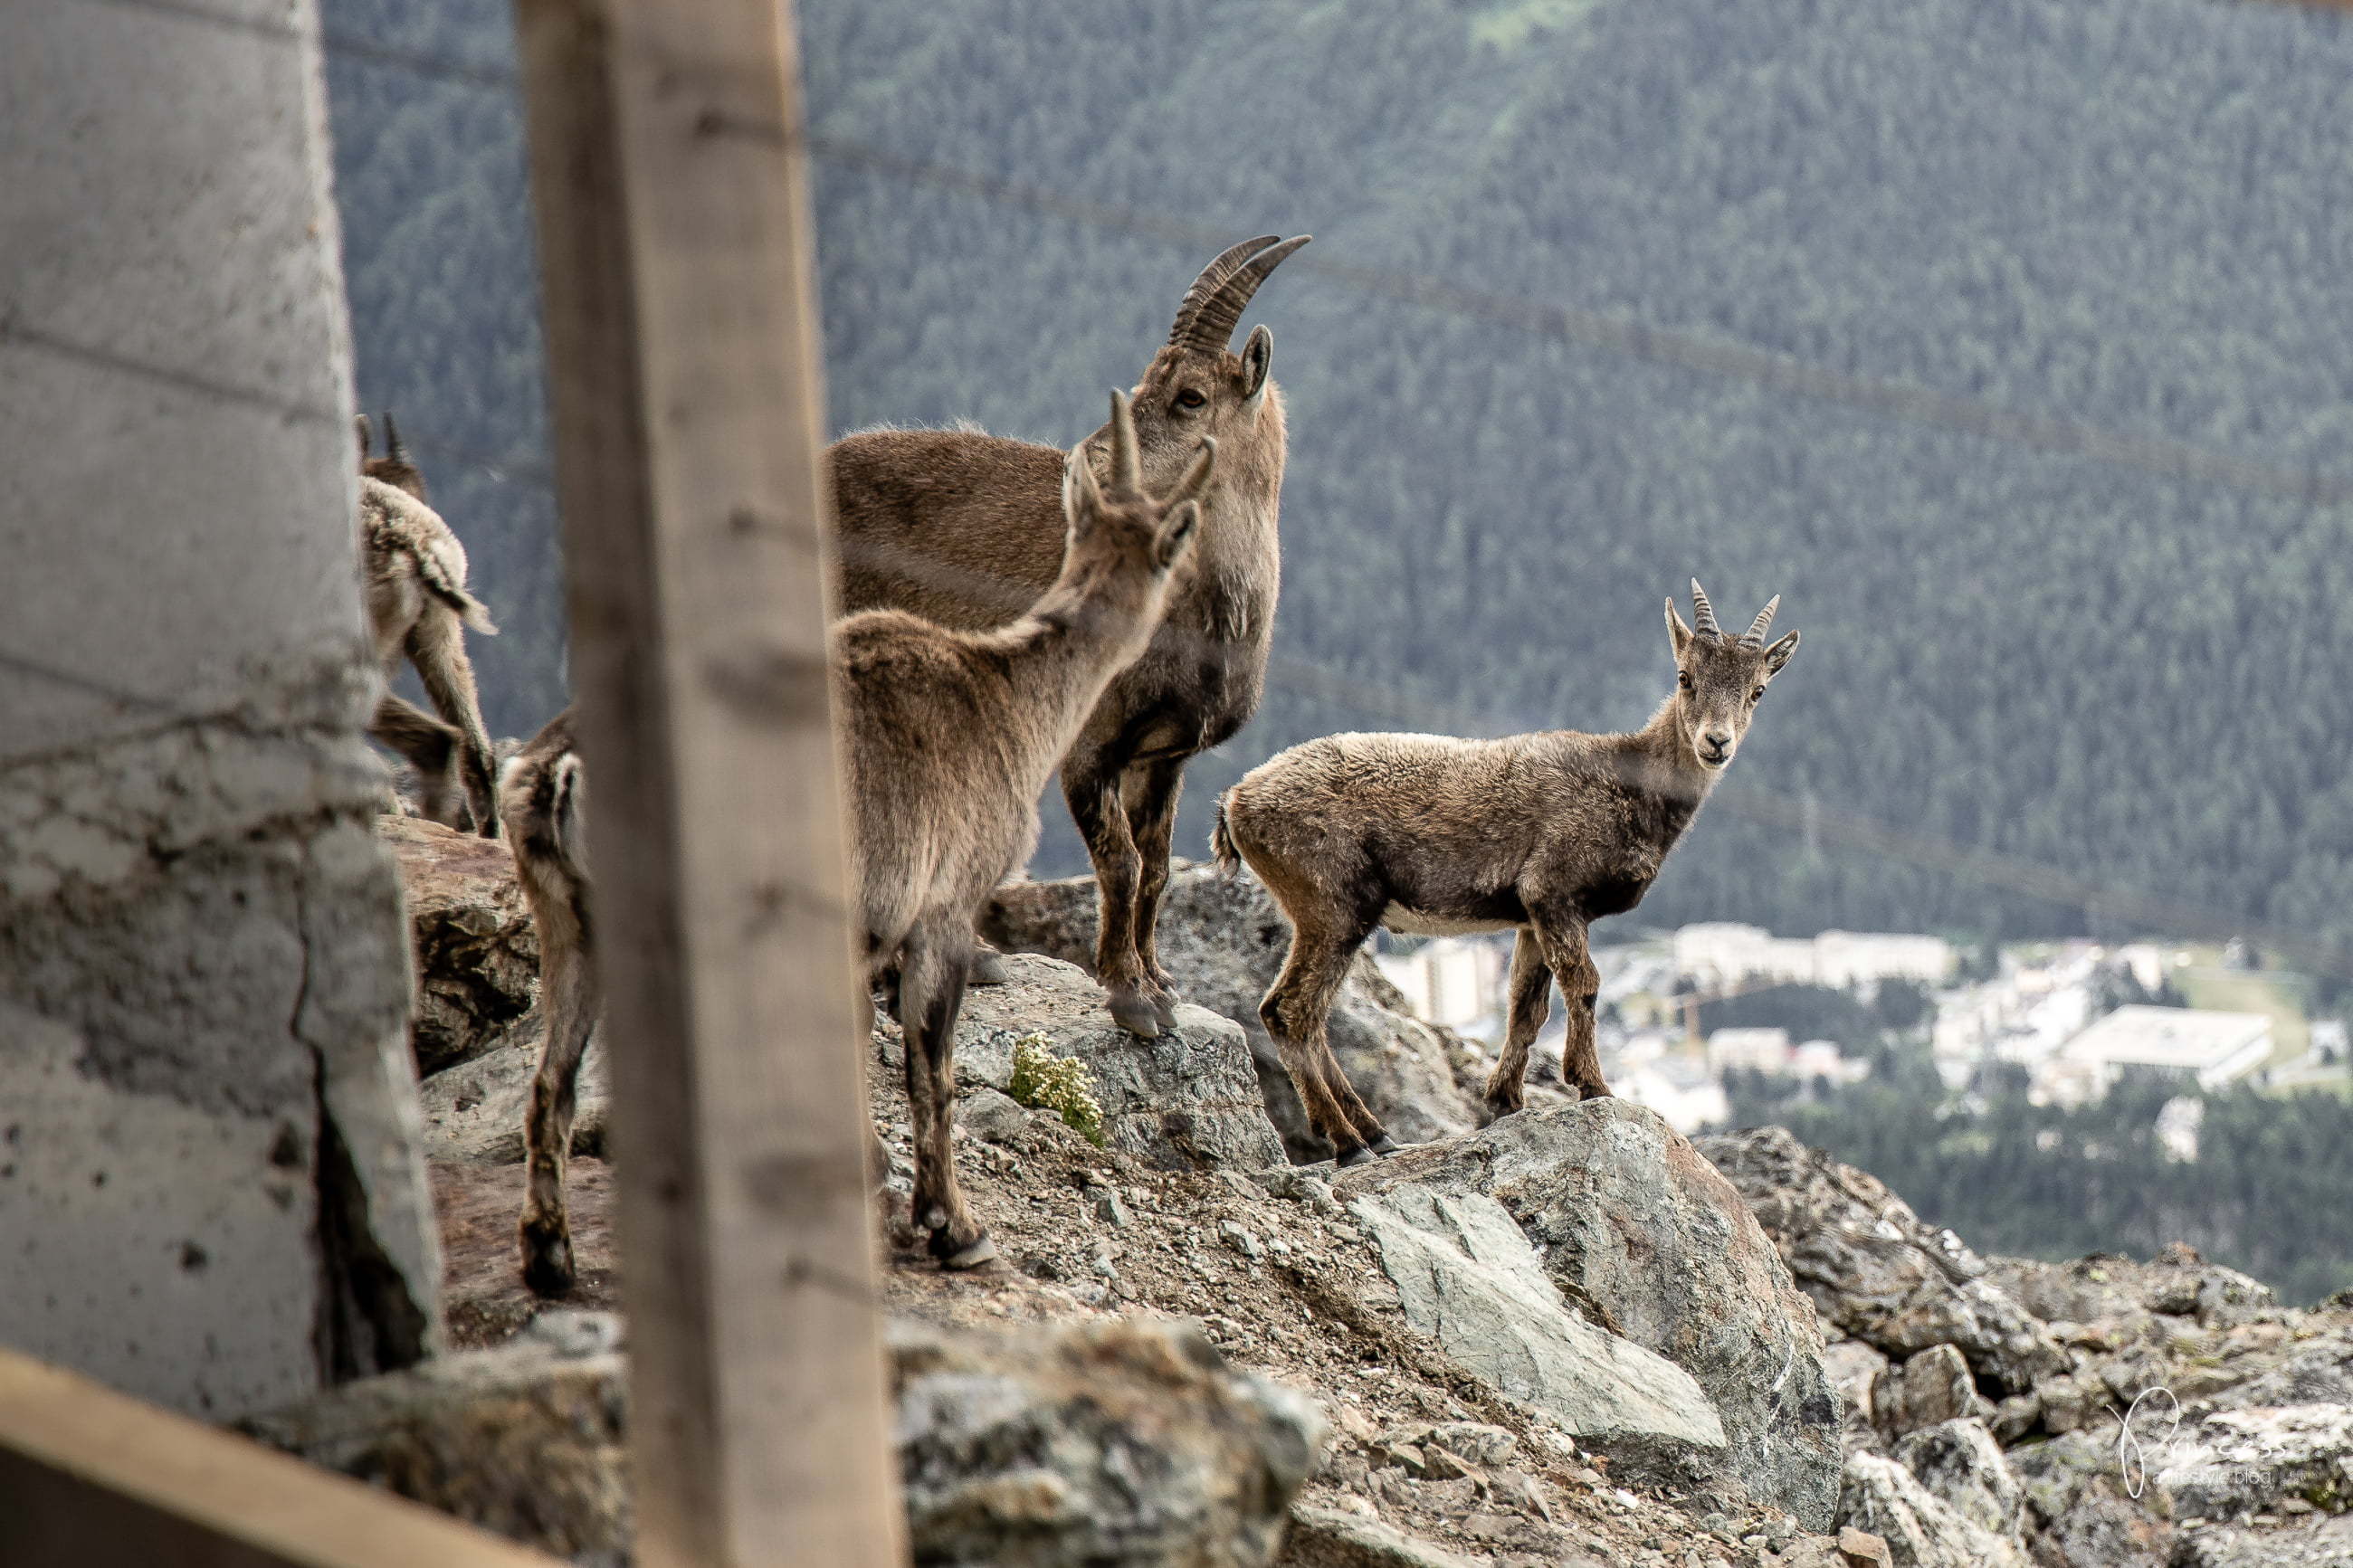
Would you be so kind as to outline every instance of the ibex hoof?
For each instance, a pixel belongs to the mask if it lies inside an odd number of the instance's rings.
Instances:
[[[1155,1011],[1139,994],[1113,994],[1110,1002],[1110,1011],[1114,1023],[1130,1033],[1145,1039],[1158,1038],[1163,1029]]]
[[[972,986],[998,986],[1008,984],[1009,976],[1001,954],[991,949],[976,949],[966,966],[966,984]]]
[[[1384,1157],[1398,1152],[1405,1146],[1398,1143],[1384,1131],[1368,1146],[1374,1154]]]
[[[1567,1086],[1585,1100],[1613,1097],[1606,1084],[1598,1083]]]
[[[1176,1000],[1173,994],[1164,992],[1153,994],[1149,999],[1149,1004],[1155,1020],[1162,1030],[1173,1032],[1176,1027],[1175,1011]]]
[[[569,1236],[526,1228],[522,1237],[522,1274],[527,1288],[537,1297],[554,1299],[569,1295],[577,1279]]]
[[[1380,1157],[1379,1153],[1369,1146],[1359,1144],[1338,1153],[1335,1158],[1335,1165],[1341,1169],[1349,1169],[1373,1163]]]

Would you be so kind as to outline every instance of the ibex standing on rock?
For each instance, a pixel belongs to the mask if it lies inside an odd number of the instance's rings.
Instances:
[[[387,416],[388,456],[374,458],[365,416],[356,420],[361,460],[361,527],[365,598],[375,654],[388,679],[404,657],[413,665],[441,718],[437,720],[389,691],[381,696],[368,731],[406,759],[419,774],[423,816],[449,826],[465,826],[452,795],[461,787],[475,829],[489,837],[498,834],[491,752],[463,637],[467,628],[490,636],[497,633],[485,606],[467,591],[468,558],[457,536],[426,501],[424,482]]]
[[[1227,343],[1257,288],[1306,237],[1278,242],[1269,235],[1233,247],[1208,264],[1183,299],[1169,337],[1132,391],[1144,489],[1167,492],[1204,437],[1219,442],[1217,478],[1199,499],[1200,531],[1191,567],[1170,593],[1165,624],[1147,652],[1114,679],[1060,763],[1063,795],[1087,846],[1100,890],[1095,969],[1118,1024],[1146,1038],[1173,1025],[1174,987],[1154,948],[1184,763],[1233,735],[1259,705],[1279,585],[1278,503],[1287,449],[1282,399],[1271,376],[1271,333],[1259,325],[1237,356]],[[880,430],[844,437],[828,453],[839,518],[843,608],[900,607],[945,626],[979,629],[1006,623],[1053,582],[1062,559],[1062,453],[1052,447],[960,430]],[[1101,473],[1111,439],[1108,426],[1082,443]]]
[[[904,1032],[905,1077],[917,1147],[913,1213],[934,1256],[950,1268],[974,1268],[997,1249],[961,1193],[951,1150],[954,1044],[979,903],[1034,847],[1039,794],[1113,677],[1145,650],[1171,595],[1171,580],[1194,544],[1202,497],[1217,462],[1217,443],[1205,437],[1162,500],[1147,493],[1128,401],[1113,393],[1109,486],[1100,485],[1083,447],[1068,454],[1063,482],[1066,546],[1060,574],[1023,616],[991,632],[951,630],[897,609],[853,614],[833,628],[832,657],[852,845],[856,932],[867,966]],[[577,1066],[597,1004],[586,959],[591,930],[575,844],[580,784],[566,719],[559,719],[511,763],[501,790],[521,879],[539,929],[549,1017],[526,1130],[530,1185],[521,1230],[526,1279],[535,1291],[559,1295],[573,1280],[562,1184]]]
[[[1721,631],[1704,593],[1693,583],[1696,628],[1685,626],[1670,598],[1666,613],[1678,672],[1677,688],[1641,731],[1609,736],[1558,730],[1484,742],[1411,734],[1335,734],[1285,751],[1246,775],[1221,800],[1211,847],[1227,874],[1246,860],[1284,910],[1295,931],[1288,958],[1260,1009],[1316,1131],[1333,1141],[1342,1165],[1359,1163],[1395,1147],[1339,1069],[1325,1036],[1329,1011],[1354,954],[1377,925],[1407,933],[1453,934],[1514,930],[1505,1052],[1486,1084],[1486,1104],[1498,1115],[1521,1110],[1529,1049],[1547,1016],[1549,985],[1557,978],[1569,1008],[1563,1080],[1586,1099],[1609,1095],[1596,1052],[1594,1007],[1599,978],[1587,950],[1589,922],[1635,907],[1730,761],[1765,690],[1799,646],[1797,632],[1766,645],[1777,597],[1737,638]]]

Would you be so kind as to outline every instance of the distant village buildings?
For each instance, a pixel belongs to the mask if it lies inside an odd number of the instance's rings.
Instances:
[[[2266,1015],[2128,1005],[2107,1014],[2068,1041],[2042,1077],[2041,1085],[2053,1100],[2071,1103],[2097,1098],[2117,1082],[2134,1076],[2159,1079],[2216,1089],[2253,1075],[2268,1064],[2274,1048],[2273,1020]]]
[[[1760,927],[1713,921],[1683,927],[1674,933],[1672,943],[1675,972],[1708,988],[1726,986],[1746,980],[1762,979],[1845,987],[1867,984],[1887,978],[1909,979],[1941,986],[1953,972],[1956,955],[1950,942],[1927,935],[1826,931],[1813,938],[1778,938]]]

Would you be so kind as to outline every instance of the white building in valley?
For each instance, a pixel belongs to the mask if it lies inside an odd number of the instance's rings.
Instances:
[[[1778,938],[1761,928],[1731,922],[1706,922],[1682,927],[1672,937],[1675,972],[1709,988],[1727,986],[1753,978],[1848,987],[1891,978],[1908,978],[1941,985],[1953,971],[1955,955],[1951,945],[1939,938],[1926,935],[1827,931],[1810,939]]]
[[[2211,1089],[2244,1079],[2263,1068],[2273,1052],[2273,1021],[2265,1015],[2128,1005],[2105,1016],[2069,1040],[2037,1076],[2037,1089],[2063,1102],[2097,1097],[2122,1078],[2141,1074],[2168,1078]]]
[[[1485,939],[1444,937],[1427,940],[1410,952],[1377,953],[1375,962],[1381,973],[1403,994],[1412,1014],[1424,1021],[1461,1031],[1472,1030],[1501,1011],[1509,949],[1505,944]]]

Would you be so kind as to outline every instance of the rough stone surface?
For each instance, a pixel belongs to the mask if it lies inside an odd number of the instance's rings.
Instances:
[[[2274,1511],[2292,1499],[2332,1513],[2353,1510],[2353,1408],[2337,1404],[2219,1412],[2183,1432],[2157,1462],[2154,1482],[2170,1496],[2176,1516],[2228,1519]]]
[[[1821,1358],[1826,1378],[1841,1405],[1841,1441],[1847,1452],[1876,1451],[1884,1445],[1876,1418],[1876,1391],[1879,1381],[1890,1372],[1887,1358],[1859,1340],[1839,1339],[1827,1345]]]
[[[491,1047],[536,1001],[539,947],[514,876],[508,845],[411,816],[387,816],[377,818],[376,832],[398,858],[416,955],[417,986],[409,1035],[419,1075],[429,1075],[474,1058]]]
[[[488,1049],[425,1080],[421,1091],[425,1145],[428,1157],[438,1163],[478,1165],[518,1163],[524,1160],[523,1123],[543,1032],[543,1016],[534,1009]],[[591,1037],[575,1089],[576,1110],[572,1146],[575,1153],[601,1154],[606,1149],[609,1100],[602,1031]]]
[[[1208,866],[1181,864],[1170,879],[1158,928],[1158,952],[1184,996],[1235,1023],[1246,1037],[1266,1105],[1295,1162],[1330,1159],[1331,1146],[1309,1130],[1301,1105],[1256,1011],[1289,950],[1290,927],[1261,886],[1246,872],[1227,881]],[[1419,1142],[1470,1131],[1482,1120],[1478,1104],[1459,1080],[1460,1041],[1411,1017],[1367,958],[1360,956],[1335,1003],[1328,1031],[1335,1057],[1367,1105],[1400,1142]],[[999,889],[983,913],[984,932],[1007,950],[1037,952],[1083,966],[1091,963],[1097,928],[1097,889],[1092,877],[1009,885]]]
[[[1479,1193],[1446,1194],[1409,1180],[1351,1197],[1348,1209],[1373,1237],[1410,1323],[1435,1339],[1454,1360],[1487,1384],[1551,1413],[1579,1443],[1672,1479],[1712,1469],[1725,1444],[1725,1429],[1698,1383],[1673,1363],[1589,1323],[1570,1311],[1510,1214],[1493,1198]]]
[[[1788,1509],[1810,1529],[1827,1526],[1840,1489],[1840,1407],[1823,1370],[1815,1313],[1735,1189],[1653,1112],[1621,1100],[1607,1099],[1505,1118],[1476,1134],[1397,1156],[1344,1174],[1336,1187],[1344,1201],[1409,1180],[1443,1194],[1492,1195],[1518,1223],[1562,1293],[1595,1323],[1680,1365],[1706,1391],[1726,1433],[1724,1470],[1753,1496]]]
[[[505,1347],[438,1358],[404,1372],[353,1383],[299,1406],[248,1418],[242,1429],[273,1446],[590,1568],[620,1568],[629,1561],[632,1524],[627,1455],[628,1382],[617,1321],[598,1313],[550,1313]]]
[[[1032,1568],[1112,1568],[1182,1563],[1207,1568],[1264,1564],[1277,1545],[1291,1500],[1316,1460],[1324,1428],[1312,1404],[1293,1391],[1230,1368],[1198,1330],[1176,1324],[1135,1320],[1096,1322],[988,1341],[903,1324],[892,1330],[896,1437],[917,1563],[1008,1563]]]
[[[1470,1560],[1409,1535],[1375,1518],[1330,1508],[1299,1506],[1293,1510],[1291,1527],[1275,1563],[1277,1568],[1474,1568]]]
[[[1873,1406],[1880,1431],[1891,1441],[1926,1427],[1990,1414],[1990,1406],[1976,1392],[1968,1363],[1957,1347],[1947,1344],[1928,1347],[1881,1377],[1873,1392]]]
[[[1989,1279],[2002,1287],[2032,1314],[2050,1322],[2085,1324],[2127,1318],[2137,1312],[2193,1318],[2208,1327],[2245,1321],[2278,1305],[2271,1289],[2242,1272],[2206,1263],[2194,1248],[2174,1243],[2145,1264],[2116,1254],[2096,1254],[2061,1264],[2010,1258],[1989,1258]]]
[[[2038,1560],[2059,1568],[2134,1568],[2169,1562],[2177,1541],[2176,1528],[2162,1513],[2163,1498],[2146,1490],[2138,1501],[2128,1496],[2113,1428],[2107,1431],[2077,1431],[2012,1448],[2005,1458],[2021,1481],[2026,1505],[2025,1521]]]
[[[1698,1149],[1738,1188],[1802,1287],[1838,1329],[1898,1359],[1943,1342],[1957,1346],[1978,1378],[2000,1394],[2022,1393],[2042,1376],[2068,1370],[2068,1358],[2042,1322],[1989,1278],[1988,1266],[1950,1231],[1929,1227],[1876,1178],[1808,1148],[1782,1128],[1763,1128],[1699,1140]]]
[[[1839,1510],[1840,1524],[1873,1533],[1884,1539],[1893,1568],[2026,1568],[2028,1559],[2013,1543],[1970,1521],[1930,1492],[1902,1464],[1874,1455],[1857,1455],[1848,1459]]]
[[[1985,1423],[1973,1419],[1955,1419],[1916,1430],[1897,1443],[1893,1456],[1930,1492],[1967,1520],[1997,1536],[2013,1539],[2019,1532],[2022,1509],[2022,1489]]]
[[[1042,1034],[1052,1055],[1083,1061],[1103,1116],[1107,1142],[1170,1170],[1259,1169],[1283,1161],[1282,1145],[1264,1110],[1246,1045],[1235,1026],[1204,1008],[1179,1006],[1176,1028],[1153,1040],[1142,1040],[1111,1024],[1099,988],[1073,965],[1027,953],[1007,955],[1008,984],[969,990],[957,1033],[955,1069],[959,1089],[1010,1089],[1014,1042],[1026,1034]],[[897,1027],[885,1025],[880,1032],[893,1069],[899,1061]]]

